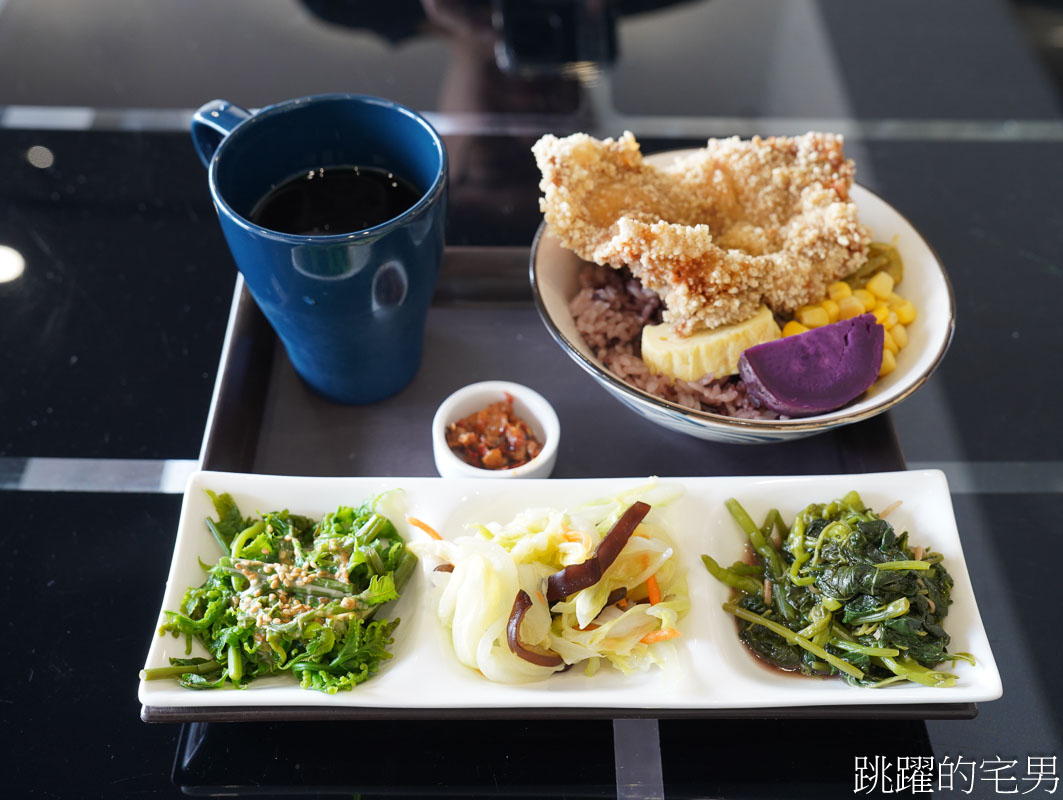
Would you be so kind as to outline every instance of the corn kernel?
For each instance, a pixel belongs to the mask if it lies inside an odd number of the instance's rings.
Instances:
[[[809,328],[813,328],[825,326],[830,323],[828,312],[824,309],[818,306],[807,306],[799,309],[796,316],[798,321],[803,325]]]
[[[863,305],[858,299],[852,296],[848,296],[838,302],[839,308],[839,317],[843,320],[855,317],[865,313]]]
[[[907,346],[908,342],[908,336],[907,331],[904,325],[898,323],[888,331],[900,349]]]
[[[858,289],[853,292],[853,296],[860,301],[863,306],[865,312],[869,312],[873,309],[877,302],[876,297],[869,291],[865,289]]]
[[[890,310],[885,321],[881,323],[887,331],[891,330],[898,324],[898,320],[896,312],[892,310]]]
[[[899,305],[905,302],[905,298],[901,296],[895,292],[891,292],[888,298],[886,298],[887,303],[892,309]]]
[[[916,310],[913,304],[909,300],[905,300],[902,304],[898,305],[895,309],[899,323],[906,325],[910,324],[916,319]]]
[[[806,332],[809,329],[796,320],[789,320],[784,326],[782,330],[782,336],[786,337]]]
[[[839,321],[839,304],[830,298],[824,300],[820,303],[820,307],[824,309],[827,313],[830,324]]]
[[[872,310],[872,311],[878,324],[884,325],[888,317],[891,312],[887,305],[882,302],[878,302]]]
[[[867,281],[866,288],[878,298],[884,300],[888,299],[893,292],[894,284],[894,279],[887,271],[880,271]]]
[[[896,361],[893,353],[889,349],[884,349],[882,364],[879,373],[879,377],[886,375],[893,371],[896,367]]]
[[[828,298],[840,304],[841,300],[852,295],[852,290],[849,284],[844,281],[838,281],[827,286]]]
[[[892,353],[896,356],[900,348],[889,331],[884,331],[884,349]]]

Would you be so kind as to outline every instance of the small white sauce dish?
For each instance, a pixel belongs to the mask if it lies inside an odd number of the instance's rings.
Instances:
[[[556,413],[550,403],[539,393],[523,385],[504,381],[485,381],[463,387],[446,398],[437,409],[432,424],[433,455],[438,473],[445,478],[548,478],[556,463],[560,433],[560,424]],[[507,394],[513,398],[513,412],[525,421],[543,446],[539,454],[525,464],[513,468],[495,470],[476,467],[467,463],[451,450],[446,441],[446,432],[449,425],[494,403],[505,400]]]

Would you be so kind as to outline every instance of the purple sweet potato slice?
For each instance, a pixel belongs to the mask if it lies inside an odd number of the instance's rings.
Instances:
[[[760,344],[745,350],[739,359],[739,372],[749,394],[769,409],[790,417],[805,417],[838,409],[862,393],[877,379],[882,360],[884,329],[871,314],[865,314],[802,333]]]

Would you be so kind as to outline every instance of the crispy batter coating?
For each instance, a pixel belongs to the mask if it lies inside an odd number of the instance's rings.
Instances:
[[[659,294],[667,306],[664,318],[681,334],[745,320],[763,303],[778,312],[788,313],[823,296],[828,284],[855,271],[865,260],[870,235],[857,221],[857,211],[848,194],[854,174],[853,163],[843,157],[841,136],[814,132],[797,137],[709,140],[707,147],[661,168],[645,163],[634,135],[627,131],[618,139],[597,140],[583,133],[563,138],[545,135],[532,148],[542,176],[540,207],[552,232],[582,259],[617,268],[627,265],[643,284]]]

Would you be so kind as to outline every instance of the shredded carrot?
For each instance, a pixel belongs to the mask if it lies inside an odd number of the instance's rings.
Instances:
[[[580,627],[575,628],[580,631],[589,631],[594,630],[600,627],[598,624],[591,622],[582,628]]]
[[[650,633],[640,639],[641,643],[650,644],[675,638],[681,636],[680,632],[673,628],[664,628]]]
[[[536,594],[538,598],[541,602],[546,603],[545,597],[543,596],[542,592],[537,590]]]
[[[567,541],[575,543],[581,543],[588,552],[593,549],[591,539],[588,533],[584,531],[572,529],[566,529],[562,534],[562,538]]]
[[[625,610],[630,606],[626,598],[622,598],[615,603],[620,609]]]
[[[422,530],[431,537],[437,540],[442,540],[442,536],[430,526],[426,523],[412,516],[407,516],[407,522],[412,525]]]
[[[656,579],[654,575],[651,575],[646,582],[649,598],[651,605],[655,605],[661,602],[662,599],[660,589]]]

